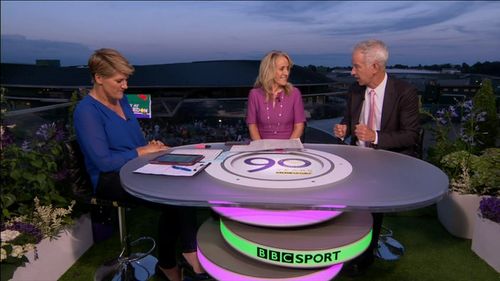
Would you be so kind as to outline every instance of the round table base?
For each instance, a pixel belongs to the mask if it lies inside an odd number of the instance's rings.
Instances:
[[[316,210],[279,210],[263,209],[234,207],[225,207],[215,206],[211,208],[221,216],[226,217],[232,220],[251,225],[269,227],[281,227],[286,228],[311,225],[323,222],[334,218],[343,213],[340,211]]]
[[[363,253],[369,245],[371,241],[372,216],[365,212],[346,212],[334,219],[318,224],[303,227],[289,228],[277,228],[259,227],[241,223],[222,217],[220,223],[220,229],[222,236],[227,243],[237,251],[260,262],[272,264],[280,266],[298,268],[316,268],[330,266],[338,263],[342,263],[352,259]]]
[[[336,276],[341,269],[343,264],[337,264],[329,267],[318,269],[302,269],[281,267],[263,263],[247,257],[237,252],[227,245],[221,235],[219,229],[219,223],[209,218],[200,228],[198,232],[198,257],[205,270],[213,277],[218,280],[224,281],[240,280],[244,281],[249,280],[257,281],[264,280],[278,280],[282,281],[287,280],[293,281],[308,280],[330,280]]]

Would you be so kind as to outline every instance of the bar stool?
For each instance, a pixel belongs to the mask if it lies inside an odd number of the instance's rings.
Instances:
[[[393,238],[393,231],[383,226],[378,240],[377,249],[375,249],[375,256],[383,260],[392,261],[400,259],[402,255],[404,255],[405,248],[401,243]],[[415,146],[416,157],[422,160],[424,153],[423,145],[424,139],[424,135],[425,131],[422,127],[419,132],[418,142]]]
[[[122,202],[115,201],[99,198],[93,194],[93,189],[88,175],[85,169],[84,158],[76,139],[72,141],[65,143],[65,149],[70,159],[69,163],[70,176],[73,193],[79,202],[101,208],[104,207],[116,207],[118,214],[119,235],[122,250],[118,257],[106,262],[97,269],[94,275],[94,280],[97,281],[111,280],[116,281],[149,280],[155,273],[155,268],[158,261],[155,257],[151,255],[157,245],[153,238],[144,236],[130,242],[127,231],[126,216],[126,209],[132,207]],[[150,243],[150,248],[145,252],[131,253],[131,248],[145,242]]]
[[[383,226],[382,225],[381,231],[378,242],[377,247],[374,254],[377,258],[388,261],[392,261],[399,260],[404,253],[405,250],[403,245],[399,242],[393,238],[393,231]]]

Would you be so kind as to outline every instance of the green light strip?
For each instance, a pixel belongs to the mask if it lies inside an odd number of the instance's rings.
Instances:
[[[362,253],[370,245],[372,234],[372,230],[366,235],[360,239],[348,245],[336,248],[316,251],[302,251],[286,250],[260,245],[244,239],[229,230],[221,219],[220,224],[220,230],[222,235],[226,242],[230,244],[234,249],[247,256],[256,260],[263,262],[282,266],[298,268],[310,268],[323,267],[345,262],[352,259]]]

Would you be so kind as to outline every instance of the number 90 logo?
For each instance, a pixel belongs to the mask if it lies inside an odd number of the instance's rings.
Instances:
[[[282,167],[289,168],[304,168],[309,166],[313,163],[307,160],[298,158],[287,158],[276,161],[270,158],[264,157],[251,157],[253,158],[248,158],[244,160],[245,164],[253,166],[259,166],[259,168],[247,170],[247,172],[256,172],[268,169],[276,165],[277,164]]]

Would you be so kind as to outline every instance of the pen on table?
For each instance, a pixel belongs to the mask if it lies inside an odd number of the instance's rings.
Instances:
[[[192,170],[188,168],[179,166],[175,166],[175,165],[171,167],[174,169],[181,170],[191,172]]]
[[[201,144],[197,144],[196,143],[195,148],[200,149],[212,148],[211,147],[211,145]]]

